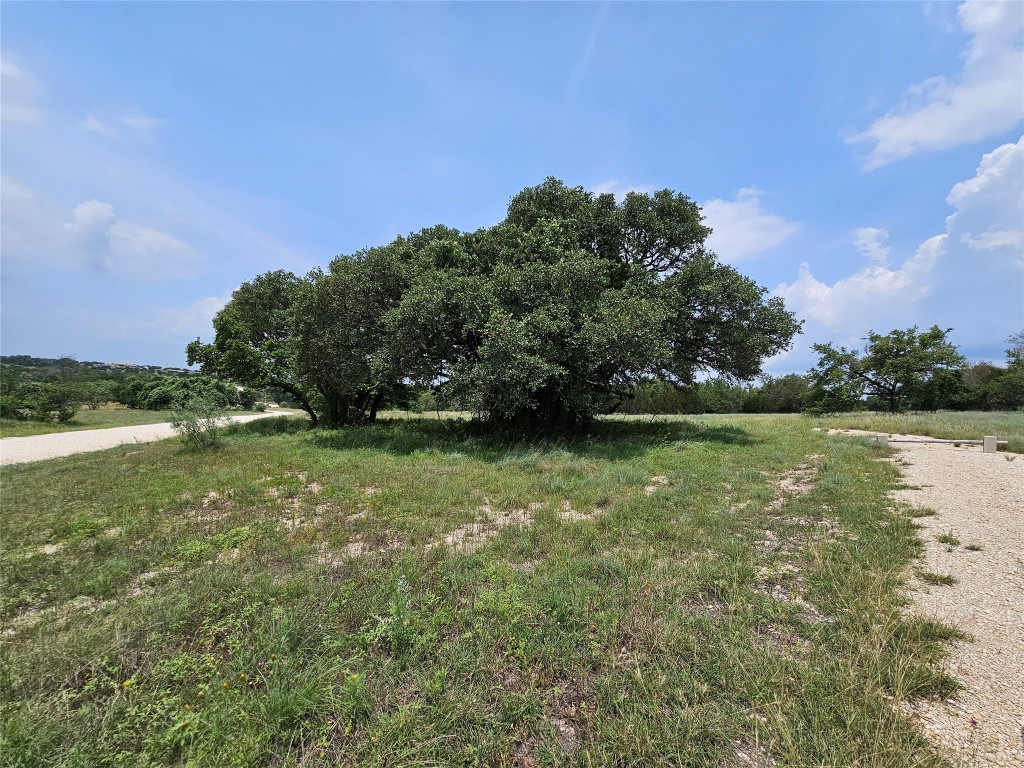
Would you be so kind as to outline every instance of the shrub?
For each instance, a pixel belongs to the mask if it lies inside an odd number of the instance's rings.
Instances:
[[[171,424],[173,429],[184,438],[185,446],[191,450],[202,451],[216,448],[220,444],[222,436],[219,421],[220,410],[210,401],[203,399],[194,399],[172,412]]]

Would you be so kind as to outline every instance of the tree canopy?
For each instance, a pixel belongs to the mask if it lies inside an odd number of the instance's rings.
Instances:
[[[703,246],[710,233],[695,202],[668,189],[649,194],[628,193],[622,203],[551,178],[512,197],[504,221],[469,234],[439,225],[336,260],[302,279],[285,272],[271,272],[244,284],[214,320],[215,341],[188,345],[189,362],[252,386],[276,386],[293,394],[312,414],[332,426],[374,419],[377,407],[402,384],[413,382],[434,388],[441,400],[492,422],[516,425],[575,425],[615,408],[637,383],[651,379],[686,385],[702,372],[742,381],[760,374],[763,359],[788,348],[800,324],[778,298],[766,298],[766,290],[719,260]]]
[[[966,361],[947,338],[950,329],[943,330],[936,326],[920,333],[915,326],[905,330],[894,330],[884,335],[869,331],[863,353],[830,344],[815,344],[813,348],[820,356],[818,364],[810,373],[814,390],[812,398],[821,410],[843,410],[865,397],[874,397],[882,400],[892,413],[907,405],[928,410],[958,388]]]

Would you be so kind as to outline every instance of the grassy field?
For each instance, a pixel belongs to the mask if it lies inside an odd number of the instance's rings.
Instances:
[[[10,419],[0,419],[0,437],[15,437],[62,432],[129,426],[169,422],[174,412],[168,410],[160,411],[123,409],[80,410],[73,419],[65,423],[25,421]],[[248,411],[232,412],[239,415],[254,412]]]
[[[276,418],[236,427],[217,454],[186,453],[175,440],[4,469],[2,503],[3,634],[0,661],[0,764],[24,766],[172,765],[521,766],[768,766],[939,766],[944,764],[895,708],[900,698],[951,694],[956,684],[941,671],[944,643],[956,633],[934,623],[902,618],[898,587],[918,545],[913,520],[884,497],[898,477],[870,440],[828,437],[803,417],[752,417],[604,423],[590,436],[560,440],[503,440],[457,422],[398,420],[336,432],[310,431],[301,419]]]
[[[1024,411],[1008,412],[980,412],[948,412],[897,414],[878,412],[849,413],[825,417],[820,421],[830,427],[866,430],[894,434],[900,433],[924,435],[942,438],[980,439],[987,435],[995,435],[1001,440],[1009,440],[1005,450],[1024,454]]]

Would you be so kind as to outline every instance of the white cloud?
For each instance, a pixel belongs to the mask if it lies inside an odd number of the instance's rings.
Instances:
[[[145,278],[180,277],[191,276],[201,256],[189,244],[169,234],[135,222],[118,220],[111,204],[95,200],[91,200],[78,204],[73,211],[73,221],[65,225],[73,241],[80,249],[88,263],[105,271]]]
[[[851,234],[854,244],[861,253],[871,260],[882,264],[886,263],[891,249],[885,243],[889,236],[889,232],[883,228],[865,227],[854,230]]]
[[[148,225],[118,218],[112,204],[94,199],[81,202],[72,209],[69,221],[66,212],[38,195],[27,185],[4,175],[0,189],[0,203],[3,209],[1,240],[5,267],[17,272],[26,271],[38,272],[57,267],[63,269],[85,267],[102,272],[148,280],[193,276],[204,257],[186,241]]]
[[[624,199],[626,194],[632,192],[640,194],[647,194],[655,191],[654,185],[644,184],[634,184],[626,181],[613,179],[604,181],[592,186],[589,191],[597,195],[604,194],[610,194],[614,195],[617,201],[621,203]]]
[[[101,120],[93,115],[89,115],[82,123],[82,128],[88,131],[101,134],[110,137],[116,137],[118,134],[117,129],[112,125]]]
[[[869,145],[871,149],[864,163],[864,170],[871,170],[924,151],[933,151],[990,138],[1013,128],[1024,118],[1024,4],[1011,2],[966,2],[958,8],[958,17],[961,27],[973,36],[963,56],[963,68],[952,80],[942,76],[930,78],[909,89],[904,104],[875,121],[865,130],[847,138],[847,143]]]
[[[232,298],[233,290],[219,296],[209,296],[200,298],[182,310],[167,310],[162,313],[161,325],[172,328],[177,334],[191,338],[211,334],[213,318]]]
[[[75,238],[84,239],[93,236],[98,232],[103,234],[111,226],[115,218],[114,210],[112,205],[95,200],[91,200],[78,204],[73,211],[73,222],[65,225]]]
[[[1014,144],[1005,144],[984,155],[979,165],[975,176],[970,179],[957,183],[951,190],[946,200],[949,205],[956,206],[962,201],[1006,180],[1016,185],[1007,191],[1016,196],[1021,188],[1021,178],[1019,171],[1021,148],[1021,140]]]
[[[122,116],[120,121],[128,127],[142,133],[147,133],[152,131],[164,124],[166,120],[136,113]]]
[[[871,330],[883,332],[902,327],[936,325],[955,328],[955,339],[966,355],[998,357],[1003,338],[1020,328],[1024,299],[1024,193],[1024,136],[1017,143],[1003,145],[982,157],[975,176],[955,185],[946,199],[956,210],[945,219],[945,232],[928,239],[898,267],[890,267],[876,259],[851,274],[830,284],[816,278],[806,262],[793,282],[779,285],[773,293],[784,298],[788,307],[806,320],[804,344],[828,341],[851,344]],[[863,228],[859,247],[871,259],[881,242],[874,234],[885,231]],[[814,360],[805,352],[801,360],[795,355],[780,364],[806,368]]]
[[[1018,230],[995,230],[991,228],[985,232],[977,235],[963,234],[960,241],[971,249],[976,251],[1001,249],[1006,247],[1019,246],[1024,242],[1024,233]]]
[[[797,278],[793,283],[779,285],[773,293],[783,298],[791,309],[796,309],[800,316],[830,331],[849,332],[851,328],[863,322],[881,324],[897,322],[897,318],[911,318],[913,313],[909,304],[919,300],[928,294],[929,288],[926,278],[941,251],[945,236],[941,235],[927,240],[898,270],[877,264],[865,266],[853,274],[829,285],[815,278],[806,262],[801,265]]]
[[[765,211],[761,205],[762,191],[755,188],[740,189],[734,201],[713,199],[701,204],[706,224],[714,230],[708,241],[708,247],[719,255],[725,262],[734,262],[749,258],[782,244],[800,229],[799,224]]]
[[[145,139],[151,139],[155,130],[164,124],[166,120],[137,113],[131,113],[121,116],[114,121],[104,120],[91,114],[82,122],[81,127],[87,131],[100,134],[112,138],[122,138],[122,129],[127,129],[129,135]]]
[[[35,79],[7,57],[0,57],[0,117],[5,122],[29,125],[36,125],[42,122],[42,113],[37,104],[39,87]]]

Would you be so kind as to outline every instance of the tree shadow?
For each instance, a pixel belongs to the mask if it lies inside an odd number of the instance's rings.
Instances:
[[[261,435],[265,436],[295,434],[312,430],[311,421],[305,416],[277,416],[269,418],[259,419],[247,422],[230,424],[224,427],[224,433],[228,435]]]
[[[681,450],[692,444],[752,445],[758,442],[742,427],[704,424],[687,421],[650,421],[596,422],[585,431],[573,433],[557,432],[530,434],[502,432],[469,421],[397,420],[380,420],[377,424],[333,430],[309,430],[309,441],[319,449],[335,451],[372,450],[401,455],[418,453],[458,453],[484,462],[500,462],[518,455],[563,452],[577,457],[618,461],[630,459],[660,447]],[[274,434],[285,433],[282,425]],[[257,421],[240,427],[261,424]]]

